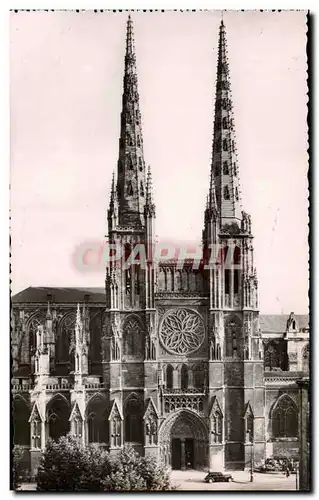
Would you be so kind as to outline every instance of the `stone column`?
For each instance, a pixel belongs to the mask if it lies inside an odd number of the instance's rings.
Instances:
[[[179,374],[177,369],[175,368],[174,367],[173,374],[173,388],[175,389],[179,388]]]
[[[41,420],[41,450],[43,450],[45,449],[46,441],[46,426],[45,421]]]

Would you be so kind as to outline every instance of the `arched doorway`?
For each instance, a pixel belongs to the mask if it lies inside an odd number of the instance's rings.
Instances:
[[[208,433],[206,425],[200,417],[195,413],[189,410],[182,410],[175,413],[164,422],[160,430],[159,436],[162,458],[165,464],[176,470],[197,469],[202,469],[207,466],[208,460]]]

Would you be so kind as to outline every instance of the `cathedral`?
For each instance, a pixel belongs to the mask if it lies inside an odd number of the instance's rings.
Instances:
[[[125,250],[122,262],[109,260],[105,270],[105,286],[101,288],[64,288],[30,287],[12,296],[11,335],[13,441],[25,448],[24,467],[33,476],[48,438],[56,439],[70,432],[86,443],[98,443],[115,455],[128,442],[141,454],[162,461],[173,469],[226,470],[242,470],[269,457],[299,457],[298,429],[298,380],[309,372],[309,328],[307,315],[259,315],[257,271],[254,266],[254,241],[251,218],[242,208],[225,25],[222,20],[219,30],[212,161],[202,235],[202,258],[198,266],[189,258],[180,267],[176,259],[156,260],[150,250],[155,243],[154,227],[156,208],[153,200],[151,170],[145,166],[132,19],[128,18],[127,24],[122,106],[117,173],[113,176],[108,214],[108,242],[119,242]],[[145,266],[136,259],[129,265],[123,265],[141,242],[148,252]],[[215,266],[204,265],[212,248],[220,248]]]

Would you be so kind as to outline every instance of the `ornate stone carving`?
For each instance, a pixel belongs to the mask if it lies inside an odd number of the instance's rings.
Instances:
[[[188,355],[199,349],[203,343],[205,335],[205,330],[203,322],[200,316],[193,311],[185,309],[178,309],[169,312],[164,318],[160,330],[160,339],[162,344],[169,353],[181,355]]]
[[[224,234],[228,234],[231,236],[236,235],[240,233],[240,229],[237,223],[234,222],[230,224],[226,224],[221,228],[220,232]]]

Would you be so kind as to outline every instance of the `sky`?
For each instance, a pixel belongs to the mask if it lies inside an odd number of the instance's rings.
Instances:
[[[75,247],[87,241],[102,241],[107,229],[106,211],[108,207],[112,172],[117,163],[127,13],[88,12],[21,12],[11,14],[10,39],[10,72],[12,287],[13,294],[29,286],[104,286],[104,272],[84,273],[75,268],[73,258]],[[252,217],[256,266],[259,280],[259,301],[261,313],[308,313],[308,201],[306,16],[304,12],[246,12],[224,12],[227,36],[243,207]],[[200,242],[211,160],[218,33],[221,15],[216,12],[133,13],[144,143],[145,159],[152,169],[156,210],[156,230],[159,240],[178,242]]]

